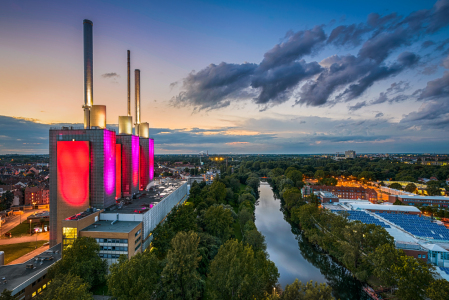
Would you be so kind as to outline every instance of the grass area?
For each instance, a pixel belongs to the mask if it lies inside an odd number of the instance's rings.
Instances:
[[[242,184],[240,182],[240,187],[239,194],[240,194],[244,191],[247,186],[248,185]]]
[[[48,241],[38,241],[36,242],[31,242],[14,244],[4,245],[0,245],[0,251],[4,251],[5,253],[5,264],[7,264],[12,261],[36,249],[36,244],[38,249],[40,247]]]
[[[29,221],[25,221],[23,222],[12,229],[10,231],[12,235],[12,237],[18,237],[24,235],[29,235],[30,233],[30,225]],[[36,225],[40,227],[41,226],[40,223],[32,223],[31,226],[32,230]],[[49,226],[49,222],[47,221],[43,224]]]
[[[92,289],[92,293],[95,295],[108,295],[108,287],[106,282],[105,284],[104,284],[100,286],[98,286]]]
[[[238,240],[238,241],[242,241],[242,234],[239,222],[237,221],[233,223],[233,226],[234,234]]]

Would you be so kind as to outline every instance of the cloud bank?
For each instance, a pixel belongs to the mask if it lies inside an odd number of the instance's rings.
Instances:
[[[323,25],[317,25],[311,29],[288,33],[282,42],[267,51],[259,64],[251,63],[236,64],[224,62],[217,65],[212,64],[197,72],[192,72],[182,80],[181,90],[170,102],[176,106],[191,106],[195,111],[218,109],[228,106],[234,101],[251,100],[263,110],[294,98],[295,105],[320,106],[352,101],[360,97],[376,83],[396,76],[404,71],[414,69],[422,60],[419,54],[403,49],[427,38],[449,25],[449,0],[439,0],[430,8],[413,12],[406,16],[401,16],[396,13],[381,15],[372,12],[363,23],[336,26],[327,33]],[[355,110],[367,105],[405,101],[409,97],[398,95],[392,97],[391,92],[386,91],[379,99],[364,103],[360,102],[349,108]],[[339,48],[352,50],[357,53],[342,55],[334,54],[320,61],[306,61],[310,56],[323,52],[323,50],[332,51]],[[426,40],[419,45],[423,48],[443,50],[448,41],[438,41]],[[429,69],[423,72],[433,72]]]

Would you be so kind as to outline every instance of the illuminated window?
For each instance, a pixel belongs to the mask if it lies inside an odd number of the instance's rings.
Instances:
[[[32,297],[35,297],[36,296],[36,292],[33,292],[32,295]]]
[[[75,228],[67,227],[63,227],[63,247],[65,248],[71,246],[76,238],[77,238],[77,229]]]
[[[45,283],[42,287],[42,289],[45,289],[47,286]]]
[[[42,289],[40,287],[37,291],[37,293],[41,293]]]

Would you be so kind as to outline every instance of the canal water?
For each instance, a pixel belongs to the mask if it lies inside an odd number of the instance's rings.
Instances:
[[[352,300],[369,299],[363,292],[361,283],[354,279],[350,273],[343,267],[332,260],[331,257],[324,253],[317,247],[309,243],[303,236],[300,230],[293,227],[284,219],[284,215],[281,209],[281,202],[273,192],[269,184],[265,182],[261,182],[259,192],[260,196],[255,211],[257,229],[266,237],[267,249],[271,259],[276,265],[280,274],[279,281],[283,288],[288,284],[293,283],[296,278],[304,283],[311,280],[321,283],[326,283],[332,287],[333,291],[334,297],[341,300],[348,299]]]

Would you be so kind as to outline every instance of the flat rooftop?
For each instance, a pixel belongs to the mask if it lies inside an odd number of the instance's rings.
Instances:
[[[131,213],[141,214],[145,213],[177,189],[187,181],[184,180],[176,180],[168,182],[159,184],[152,187],[150,191],[143,191],[139,193],[136,199],[119,199],[122,201],[111,209],[106,210],[101,213],[116,213],[133,214]]]
[[[61,244],[59,244],[38,255],[26,262],[22,264],[8,265],[0,266],[0,278],[3,283],[6,279],[6,284],[1,284],[0,288],[0,292],[7,289],[12,291],[17,288],[23,283],[28,280],[34,277],[39,278],[45,273],[46,269],[61,258]],[[33,264],[33,269],[25,268],[29,264]],[[49,258],[53,257],[53,259]]]
[[[138,226],[141,222],[137,221],[116,221],[114,224],[113,221],[98,221],[96,222],[81,230],[81,231],[86,232],[111,232],[128,233]]]

